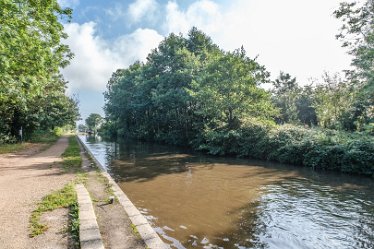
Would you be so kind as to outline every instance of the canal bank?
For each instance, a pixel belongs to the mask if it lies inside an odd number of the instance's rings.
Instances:
[[[107,172],[105,172],[105,168],[101,162],[97,160],[95,156],[87,146],[82,140],[82,137],[78,136],[78,139],[88,154],[101,171],[100,175],[102,175],[108,183],[109,188],[111,188],[116,198],[126,213],[126,215],[131,221],[131,225],[133,232],[139,235],[143,240],[147,248],[152,249],[159,249],[168,248],[163,242],[147,221],[131,201]],[[126,226],[126,222],[122,222],[121,226]],[[124,217],[125,215],[119,215],[116,217]],[[98,185],[94,183],[90,183],[96,186]],[[135,248],[134,246],[132,247],[131,246],[128,248]],[[119,237],[123,239],[123,235]]]
[[[176,248],[248,248],[372,248],[374,239],[374,196],[372,190],[374,186],[371,179],[327,172],[320,173],[309,169],[241,159],[211,157],[169,146],[134,142],[113,143],[82,137],[86,144],[101,162],[110,174],[148,220],[165,242]]]

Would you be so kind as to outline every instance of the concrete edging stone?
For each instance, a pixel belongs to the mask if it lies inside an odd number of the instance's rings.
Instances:
[[[77,184],[75,187],[77,194],[78,203],[79,207],[79,220],[80,224],[79,229],[79,234],[81,249],[104,249],[104,247],[94,211],[91,199],[87,190],[83,184]]]

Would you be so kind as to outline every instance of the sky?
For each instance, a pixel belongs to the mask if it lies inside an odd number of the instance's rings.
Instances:
[[[145,61],[148,53],[171,32],[185,34],[194,26],[208,34],[220,48],[231,51],[243,45],[250,57],[258,57],[257,61],[265,66],[274,80],[282,70],[297,78],[300,85],[308,84],[311,79],[319,79],[324,72],[335,73],[349,68],[351,59],[335,36],[343,23],[333,17],[333,11],[337,9],[341,0],[184,0],[59,0],[60,6],[73,8],[73,17],[70,23],[64,23],[65,31],[70,37],[64,41],[75,55],[70,65],[62,70],[65,79],[69,81],[67,93],[78,95],[81,115],[83,120],[91,113],[98,113],[104,116],[103,108],[104,102],[103,92],[112,73],[120,68],[126,68],[137,60]]]

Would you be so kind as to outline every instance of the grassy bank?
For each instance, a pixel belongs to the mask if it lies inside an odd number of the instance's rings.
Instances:
[[[53,130],[35,130],[32,134],[24,136],[24,140],[22,143],[13,137],[9,137],[5,138],[0,136],[0,154],[11,153],[18,152],[33,146],[33,144],[43,144],[46,146],[53,144],[63,135],[69,134],[69,129],[63,128],[56,128]]]
[[[0,144],[0,154],[11,153],[12,153],[16,152],[21,151],[28,148],[32,146],[32,144],[30,143],[17,143],[15,144]]]
[[[63,134],[55,130],[56,131],[45,131],[37,130],[39,131],[35,131],[31,136],[27,138],[27,142],[28,141],[32,143],[53,143],[57,141]]]
[[[45,144],[46,146],[50,145],[54,143],[61,137],[62,133],[60,133],[58,129],[54,131],[38,131],[34,132],[31,136],[27,137],[26,141],[22,143],[13,139],[6,142],[1,142],[0,140],[0,154],[11,153],[13,153],[18,152],[31,147],[35,144]]]
[[[217,131],[209,130],[204,131],[203,136],[193,145],[196,149],[201,150],[214,155],[233,155],[277,162],[301,166],[310,167],[314,169],[331,170],[348,173],[374,176],[374,137],[369,135],[332,130],[320,129],[311,129],[288,125],[281,126],[267,125],[260,122],[250,121],[242,125],[240,129],[228,131],[226,130]]]
[[[65,170],[68,170],[81,171],[82,159],[80,155],[80,147],[76,137],[74,136],[70,136],[69,139],[69,144],[67,148],[63,154],[62,153],[63,162],[63,166]]]

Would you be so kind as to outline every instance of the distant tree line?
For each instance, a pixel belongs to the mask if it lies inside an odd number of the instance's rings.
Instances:
[[[57,127],[63,126],[68,124],[75,125],[75,121],[79,116],[76,99],[65,96],[66,82],[60,74],[60,69],[66,66],[73,55],[67,46],[61,43],[61,39],[66,38],[61,21],[62,19],[69,20],[71,13],[71,9],[62,9],[59,5],[57,0],[45,1],[34,1],[30,0],[24,1],[0,0],[0,118],[0,143],[9,142],[14,142],[19,135],[21,127],[25,136],[30,136],[35,130],[52,130]]]
[[[149,54],[145,63],[136,62],[127,69],[116,70],[107,84],[105,112],[107,121],[104,125],[104,134],[114,137],[128,137],[177,145],[186,145],[213,154],[249,157],[307,166],[314,168],[329,169],[369,175],[374,175],[373,104],[372,78],[373,74],[373,36],[373,2],[369,1],[364,7],[343,3],[335,15],[346,22],[339,37],[344,42],[353,40],[346,35],[354,35],[358,42],[351,44],[351,53],[357,58],[352,62],[356,69],[348,73],[348,77],[343,80],[336,75],[324,74],[323,83],[301,87],[297,83],[296,79],[286,73],[282,73],[273,83],[273,90],[267,91],[258,86],[271,81],[265,67],[247,56],[244,47],[230,52],[223,51],[206,35],[195,28],[191,29],[187,37],[171,34],[166,38]],[[360,18],[354,17],[361,14],[368,20],[362,23]],[[357,26],[365,29],[363,38],[361,31],[357,31]]]

